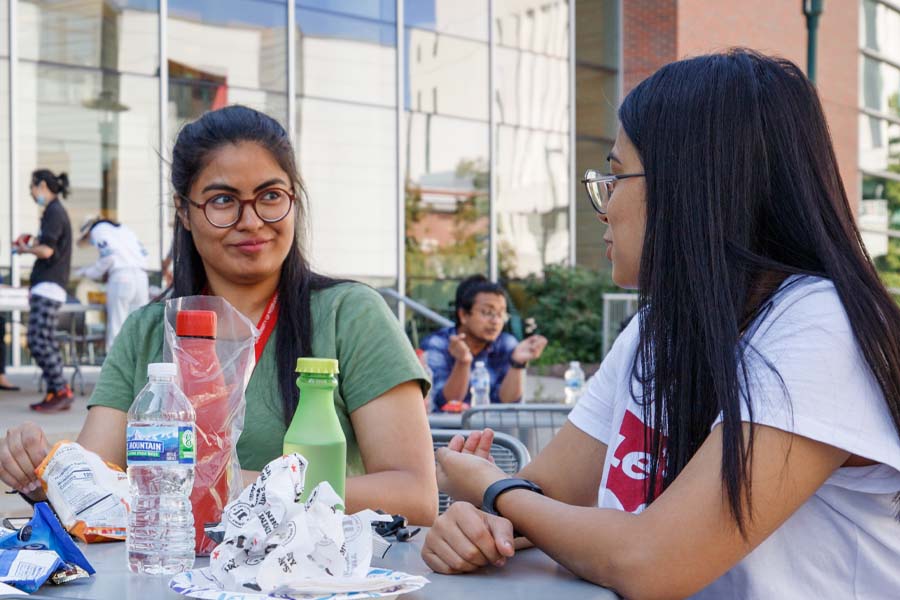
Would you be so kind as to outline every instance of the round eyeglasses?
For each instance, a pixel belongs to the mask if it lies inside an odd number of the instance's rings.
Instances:
[[[615,183],[619,180],[636,177],[644,177],[645,173],[638,173],[617,175],[609,174],[603,174],[599,171],[594,169],[589,169],[585,172],[584,177],[581,181],[585,186],[589,200],[593,209],[599,214],[603,215],[607,212],[609,201],[615,187]]]
[[[242,216],[244,205],[250,204],[260,220],[267,223],[275,223],[284,219],[291,211],[295,198],[294,193],[278,187],[261,190],[253,199],[242,199],[231,193],[220,192],[201,203],[196,202],[180,193],[179,196],[197,208],[203,210],[205,217],[212,226],[219,228],[228,228],[239,222]]]

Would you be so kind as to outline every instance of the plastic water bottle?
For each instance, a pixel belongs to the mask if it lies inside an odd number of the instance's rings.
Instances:
[[[148,366],[148,382],[138,395],[129,411],[126,435],[126,450],[131,499],[127,538],[128,566],[132,572],[156,575],[169,575],[191,569],[194,563],[194,522],[190,500],[194,477],[195,448],[194,411],[189,401],[175,382],[177,371],[174,363],[153,363]]]
[[[317,484],[327,480],[339,496],[345,500],[346,462],[346,438],[334,407],[334,392],[337,386],[338,361],[334,359],[299,358],[296,365],[297,383],[300,393],[298,406],[283,440],[283,453],[300,453],[308,461],[304,490],[299,501],[305,502]]]
[[[585,375],[580,365],[579,361],[571,361],[568,368],[564,374],[565,388],[565,400],[567,404],[573,404],[579,399],[583,392],[585,381]]]
[[[475,365],[470,377],[471,406],[486,406],[490,404],[490,375],[483,361],[476,361]]]

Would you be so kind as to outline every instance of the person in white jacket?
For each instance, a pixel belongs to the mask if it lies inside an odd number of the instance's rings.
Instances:
[[[77,275],[97,280],[107,279],[106,301],[107,305],[107,319],[106,342],[108,351],[128,315],[149,301],[149,285],[147,273],[147,252],[133,231],[126,226],[113,221],[92,216],[83,223],[80,232],[79,245],[90,243],[99,250],[99,258],[94,264],[76,270]]]

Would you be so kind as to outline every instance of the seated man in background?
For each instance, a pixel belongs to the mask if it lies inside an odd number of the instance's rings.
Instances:
[[[492,403],[508,403],[521,401],[524,393],[524,371],[528,362],[540,357],[548,341],[543,336],[533,335],[519,343],[512,334],[503,332],[503,328],[508,319],[506,295],[502,287],[481,275],[474,275],[462,281],[456,290],[455,309],[456,326],[442,329],[425,338],[420,346],[426,352],[426,360],[433,374],[433,398],[435,410],[442,410],[448,401],[461,401],[470,403],[470,373],[476,361],[483,361],[490,375],[490,398]]]

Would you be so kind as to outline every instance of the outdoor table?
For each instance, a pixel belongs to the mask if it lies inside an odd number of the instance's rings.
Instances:
[[[449,576],[434,574],[421,559],[420,552],[427,530],[423,530],[409,542],[395,543],[384,558],[373,560],[373,567],[388,568],[426,577],[431,582],[419,591],[401,596],[407,600],[439,599],[444,600],[470,600],[477,598],[521,600],[555,598],[570,600],[614,600],[619,597],[609,590],[581,580],[536,548],[521,550],[501,568],[489,567],[473,574]],[[123,542],[101,544],[79,545],[97,572],[93,577],[58,586],[45,585],[36,593],[48,597],[129,600],[154,598],[171,600],[184,597],[168,589],[168,577],[139,576],[129,572],[126,563],[126,547]],[[198,558],[194,568],[208,566],[208,558]],[[227,600],[228,594],[223,593],[222,598]]]

